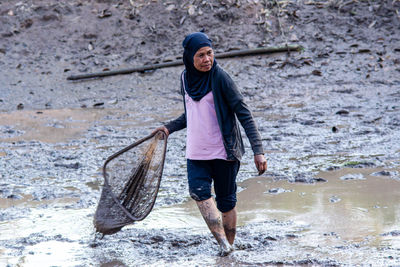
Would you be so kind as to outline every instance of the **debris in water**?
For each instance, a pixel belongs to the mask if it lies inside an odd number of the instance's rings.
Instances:
[[[94,46],[93,46],[92,42],[89,42],[88,47],[89,52],[90,51],[94,50]]]
[[[332,203],[336,203],[342,200],[338,197],[336,196],[330,196],[332,197],[328,200]]]
[[[340,179],[345,181],[348,180],[366,180],[366,178],[362,175],[364,174],[359,173],[357,174],[348,174],[341,177],[340,178]]]
[[[102,10],[98,15],[98,18],[106,18],[112,16],[112,14],[110,10],[106,9]]]
[[[349,113],[349,111],[347,110],[340,110],[335,113],[338,115],[348,115]]]
[[[271,189],[270,189],[266,192],[264,193],[275,194],[280,194],[288,192],[292,192],[294,190],[288,190],[281,188],[273,188]]]
[[[78,162],[76,162],[71,164],[67,164],[55,163],[54,166],[57,167],[62,167],[70,169],[79,169],[81,166],[82,165]]]
[[[100,102],[93,104],[93,107],[99,107],[104,105],[104,102]]]
[[[313,70],[312,73],[313,75],[318,76],[322,76],[322,72],[319,70]]]

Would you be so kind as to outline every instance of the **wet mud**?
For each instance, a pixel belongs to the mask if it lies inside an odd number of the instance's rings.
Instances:
[[[328,266],[352,266],[356,265],[395,266],[400,264],[400,208],[398,203],[400,188],[400,22],[398,1],[287,1],[278,5],[268,1],[217,1],[212,5],[199,1],[168,3],[160,1],[75,1],[61,2],[46,0],[39,3],[27,1],[0,1],[0,266],[252,266]],[[252,110],[261,133],[269,165],[267,174],[257,176],[248,142],[239,175],[238,228],[236,250],[227,257],[219,258],[216,244],[189,195],[186,180],[184,152],[185,132],[174,133],[169,139],[164,173],[154,210],[145,220],[123,228],[119,233],[102,238],[94,233],[93,218],[103,183],[101,167],[108,156],[148,134],[157,126],[181,114],[183,107],[178,92],[181,67],[75,82],[65,80],[70,73],[84,73],[179,59],[182,35],[204,27],[213,38],[218,52],[252,47],[295,43],[305,47],[302,53],[281,54],[222,59],[217,62],[231,74]]]

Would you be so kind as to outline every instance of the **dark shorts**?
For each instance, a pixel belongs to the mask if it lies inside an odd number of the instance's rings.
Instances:
[[[208,199],[211,197],[211,185],[214,181],[214,190],[216,197],[217,207],[220,212],[227,212],[233,209],[236,205],[237,200],[236,195],[237,188],[236,183],[236,177],[240,167],[240,161],[228,161],[219,159],[211,160],[193,160],[187,159],[187,166],[189,189],[190,196],[196,201],[200,201]]]

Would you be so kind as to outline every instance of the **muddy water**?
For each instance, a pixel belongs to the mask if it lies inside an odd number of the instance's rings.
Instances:
[[[327,172],[321,172],[318,176],[327,180],[327,182],[311,184],[291,183],[284,181],[275,181],[267,177],[255,177],[239,184],[243,190],[238,194],[239,225],[245,225],[251,223],[261,222],[269,218],[274,218],[278,220],[291,220],[300,225],[306,225],[311,227],[313,233],[321,235],[321,245],[326,245],[329,240],[323,234],[334,234],[342,240],[354,241],[359,242],[367,237],[374,237],[370,241],[372,246],[378,246],[383,239],[379,234],[392,231],[400,224],[400,202],[400,184],[394,180],[370,175],[382,169],[353,169],[347,168],[342,170]],[[174,227],[178,228],[192,226],[199,229],[204,228],[204,224],[195,204],[192,200],[181,204],[158,209],[151,214],[146,221],[138,223],[133,227],[143,228],[163,228]],[[345,180],[349,178],[357,177],[353,180]]]
[[[330,172],[321,172],[319,176],[328,181],[323,183],[309,184],[290,183],[286,181],[276,181],[267,177],[254,177],[240,184],[239,203],[238,208],[239,232],[244,232],[248,228],[268,220],[291,221],[286,227],[295,240],[289,244],[292,248],[307,252],[314,257],[321,258],[326,257],[326,251],[321,248],[338,247],[345,247],[352,243],[364,249],[353,250],[351,255],[336,255],[342,260],[351,260],[353,264],[361,264],[367,259],[371,259],[371,249],[385,248],[400,249],[400,237],[384,234],[397,230],[400,223],[400,208],[398,200],[400,196],[400,186],[398,181],[372,175],[381,169],[345,169]],[[102,249],[89,246],[93,241],[92,217],[93,209],[67,209],[64,204],[72,204],[75,199],[60,199],[52,203],[48,201],[33,201],[27,196],[19,200],[2,200],[0,204],[2,208],[29,207],[33,209],[28,217],[15,220],[4,221],[0,224],[1,240],[18,240],[14,247],[1,248],[1,264],[20,264],[24,266],[80,266],[85,264],[89,258],[96,263],[97,258],[92,258],[91,250]],[[186,201],[181,204],[156,208],[146,220],[125,228],[120,236],[133,237],[127,233],[148,231],[152,232],[165,231],[178,234],[184,229],[190,228],[191,234],[207,235],[208,231],[193,201]],[[28,252],[21,254],[17,252],[20,245]],[[270,236],[270,240],[280,239],[279,234]],[[270,228],[264,227],[265,234],[269,233]],[[273,234],[277,229],[270,229]],[[236,261],[241,258],[237,255]]]
[[[5,132],[10,136],[4,135],[0,136],[0,140],[5,142],[26,141],[34,140],[47,143],[58,143],[67,141],[76,138],[80,138],[83,134],[87,132],[94,123],[98,123],[103,126],[111,125],[116,126],[112,121],[116,115],[119,120],[119,126],[121,127],[129,125],[131,127],[140,127],[148,124],[152,121],[158,121],[164,118],[157,113],[143,114],[139,117],[130,116],[128,113],[118,110],[90,109],[66,109],[54,110],[27,111],[16,111],[0,115],[0,125],[7,129]],[[168,117],[172,114],[166,114]],[[146,117],[145,121],[142,116]]]
[[[262,99],[246,95],[254,102],[256,119],[260,126],[269,157],[269,172],[264,176],[256,178],[251,156],[247,153],[242,163],[239,178],[239,218],[238,241],[241,245],[231,256],[222,259],[217,256],[216,245],[192,201],[188,200],[184,160],[184,132],[176,133],[169,138],[167,157],[161,188],[154,211],[143,221],[127,227],[117,234],[99,239],[94,236],[92,221],[102,185],[101,166],[106,157],[150,132],[153,127],[179,114],[182,105],[172,105],[165,113],[151,110],[128,112],[116,109],[77,109],[18,111],[0,114],[0,128],[3,134],[0,139],[1,188],[0,195],[0,264],[26,266],[80,266],[95,265],[116,266],[195,265],[218,266],[296,264],[335,265],[358,264],[387,265],[400,263],[399,216],[400,163],[397,156],[400,151],[395,118],[399,112],[398,108],[386,112],[384,105],[378,110],[383,118],[372,125],[369,120],[359,120],[360,116],[348,116],[330,115],[338,109],[324,101],[324,89],[319,89],[316,95],[306,91],[304,95],[291,96],[290,90],[280,93],[276,91],[267,92],[276,102],[267,103]],[[361,106],[357,110],[372,119],[375,115],[368,112],[368,107]],[[388,94],[373,100],[378,103],[391,101]],[[319,100],[318,105],[307,99],[310,95]],[[339,128],[338,132],[331,131],[333,126]],[[244,84],[251,82],[243,79]]]

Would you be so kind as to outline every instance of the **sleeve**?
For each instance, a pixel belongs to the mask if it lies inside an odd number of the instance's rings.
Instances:
[[[226,101],[235,114],[243,128],[248,138],[252,148],[254,155],[264,154],[261,137],[256,124],[253,116],[249,108],[245,102],[243,96],[238,89],[236,85],[229,75],[225,73],[224,78],[221,82],[224,89],[223,91],[225,96]]]
[[[184,112],[182,115],[181,115],[176,119],[171,121],[166,124],[165,125],[165,126],[168,130],[170,134],[176,131],[182,130],[182,129],[186,128],[186,116]]]

